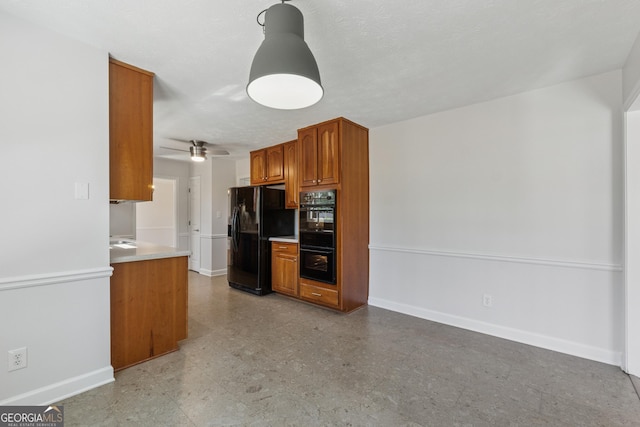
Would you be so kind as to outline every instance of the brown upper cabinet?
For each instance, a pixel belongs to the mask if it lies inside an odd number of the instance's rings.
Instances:
[[[110,131],[110,200],[147,201],[152,201],[153,185],[153,73],[110,58],[109,63],[109,109]]]
[[[250,152],[250,177],[251,185],[258,185],[280,183],[284,183],[284,143],[278,145],[255,151]]]
[[[297,149],[297,139],[284,144],[284,167],[285,189],[285,207],[294,209],[298,208],[299,198],[298,172]]]
[[[339,175],[340,171],[339,146],[339,118],[338,120],[323,123],[318,125],[299,130],[298,136],[300,144],[299,185],[303,187],[338,184],[340,182]]]

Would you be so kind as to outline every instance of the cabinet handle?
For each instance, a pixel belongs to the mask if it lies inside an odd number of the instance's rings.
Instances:
[[[277,248],[282,249],[286,249],[289,247],[284,246],[280,246]]]
[[[319,178],[318,183],[321,183],[323,181],[320,179]]]
[[[315,184],[316,182],[316,180],[311,181]]]
[[[314,296],[321,297],[322,295],[323,294],[316,293],[314,292],[310,293]]]

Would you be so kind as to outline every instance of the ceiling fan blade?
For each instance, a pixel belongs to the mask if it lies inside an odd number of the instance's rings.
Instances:
[[[163,146],[160,146],[160,148],[170,150],[184,152],[189,152],[189,150],[180,149]]]
[[[192,139],[188,140],[184,139],[168,137],[167,139],[190,144],[197,147],[202,147],[202,150],[207,154],[217,156],[222,156],[231,154],[225,149],[221,148],[217,148],[219,145],[211,143],[203,140]],[[190,150],[187,149],[183,150],[163,146],[160,147],[172,150],[189,152]]]

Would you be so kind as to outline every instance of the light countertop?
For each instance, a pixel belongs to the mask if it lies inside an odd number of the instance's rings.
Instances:
[[[288,236],[279,236],[271,237],[270,236],[269,241],[283,242],[292,243],[298,243],[298,236],[292,235]]]
[[[177,249],[179,248],[163,246],[145,242],[128,240],[130,241],[126,241],[110,242],[110,264],[147,260],[185,256],[189,256],[191,252]]]

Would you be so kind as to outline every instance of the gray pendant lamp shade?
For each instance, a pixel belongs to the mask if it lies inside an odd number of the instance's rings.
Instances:
[[[247,92],[250,98],[259,103],[268,107],[279,109],[298,109],[310,106],[318,102],[322,98],[323,94],[318,67],[314,57],[304,39],[304,32],[303,15],[296,7],[284,3],[274,5],[266,10],[264,26],[265,38],[255,55],[251,68]]]

